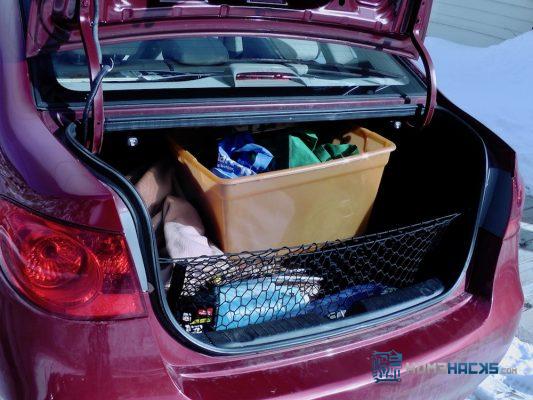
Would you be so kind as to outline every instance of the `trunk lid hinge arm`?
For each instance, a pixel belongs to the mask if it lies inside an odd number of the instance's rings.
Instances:
[[[101,80],[97,82],[98,75],[102,72],[102,57],[98,34],[99,14],[99,0],[80,0],[79,15],[80,30],[88,65],[90,77],[91,93],[94,89],[92,104],[92,140],[89,140],[84,134],[83,145],[90,148],[93,153],[99,153],[102,147],[104,131],[104,105],[103,90],[101,84]],[[87,126],[82,128],[86,130]]]
[[[427,89],[426,103],[425,104],[424,109],[420,116],[420,126],[425,127],[429,125],[433,116],[436,105],[437,97],[437,86],[436,75],[433,62],[426,47],[425,47],[421,38],[420,31],[417,27],[418,19],[418,12],[416,12],[413,19],[410,30],[410,37],[420,57],[424,67],[424,71]],[[416,9],[419,11],[423,0],[418,0]]]

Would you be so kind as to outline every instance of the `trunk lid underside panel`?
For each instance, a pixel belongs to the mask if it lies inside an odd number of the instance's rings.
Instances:
[[[363,44],[413,58],[417,57],[418,50],[411,40],[412,34],[422,41],[426,32],[432,0],[318,0],[304,5],[298,1],[284,0],[265,2],[261,0],[247,2],[235,0],[221,4],[215,0],[206,2],[189,0],[184,1],[162,0],[158,1],[138,0],[100,0],[101,39],[136,35],[178,32],[185,33],[208,31],[288,34],[296,36],[319,37],[342,41],[359,41]],[[80,9],[94,8],[94,0],[31,0],[26,3],[27,25],[27,55],[32,56],[44,51],[54,50],[63,45],[80,45],[79,22]],[[149,20],[150,24],[138,24]]]

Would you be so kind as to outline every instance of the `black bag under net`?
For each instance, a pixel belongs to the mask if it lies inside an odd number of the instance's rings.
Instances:
[[[161,259],[161,264],[173,264],[173,272],[169,294],[169,303],[181,325],[190,333],[221,331],[311,314],[333,319],[349,316],[353,306],[361,299],[383,295],[414,284],[425,257],[438,242],[443,232],[458,215],[454,214],[401,228],[337,241],[258,251],[183,259]]]

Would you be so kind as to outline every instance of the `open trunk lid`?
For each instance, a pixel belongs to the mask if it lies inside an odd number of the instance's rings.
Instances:
[[[105,74],[104,68],[112,69],[113,65],[103,66],[100,41],[110,43],[136,37],[160,37],[164,35],[196,35],[200,33],[220,35],[237,32],[242,35],[290,36],[301,38],[317,38],[340,42],[348,42],[411,58],[421,57],[424,65],[427,84],[427,98],[420,122],[422,126],[429,125],[436,102],[435,77],[431,60],[422,42],[426,32],[432,0],[316,0],[303,4],[298,0],[231,0],[221,5],[218,0],[195,1],[191,0],[129,0],[28,0],[24,3],[28,12],[27,40],[27,56],[33,56],[46,51],[84,47],[88,62],[92,93],[85,108],[85,113],[92,111],[92,138],[86,145],[96,153],[101,151],[104,131],[104,106],[103,91],[100,84]]]
[[[104,39],[146,34],[178,32],[187,33],[206,31],[275,34],[328,38],[334,40],[356,41],[368,46],[376,47],[395,54],[416,58],[419,52],[411,39],[414,34],[420,41],[424,38],[429,18],[432,0],[314,0],[307,2],[300,0],[229,0],[224,2],[217,0],[198,1],[192,0],[99,0],[100,10],[100,37]],[[33,56],[42,51],[54,50],[61,46],[80,45],[79,22],[84,20],[84,10],[93,7],[95,0],[26,0],[28,18],[27,43],[27,56]],[[140,26],[139,22],[151,22]]]

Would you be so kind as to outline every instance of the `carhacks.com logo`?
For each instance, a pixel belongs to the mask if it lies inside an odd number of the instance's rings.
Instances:
[[[411,374],[437,374],[460,375],[484,375],[507,374],[518,374],[517,367],[500,367],[498,362],[463,362],[444,362],[418,363],[406,362],[404,372]],[[392,350],[383,352],[374,351],[371,357],[372,365],[372,375],[376,383],[387,382],[401,382],[401,372],[403,360],[403,354]]]
[[[374,352],[372,355],[372,375],[376,383],[387,382],[400,382],[401,378],[400,374],[402,366],[403,355],[393,350],[386,352]]]

